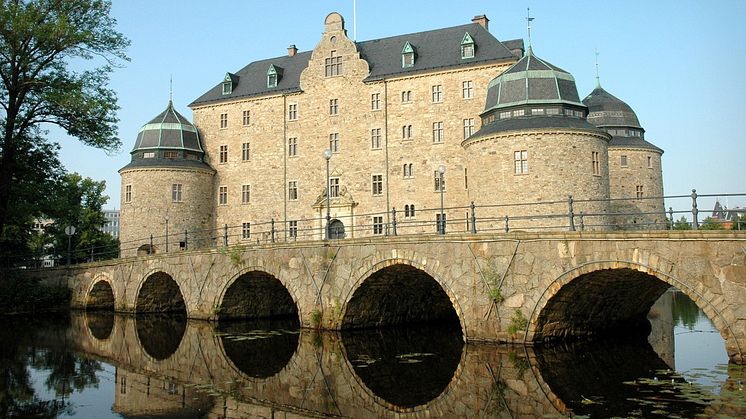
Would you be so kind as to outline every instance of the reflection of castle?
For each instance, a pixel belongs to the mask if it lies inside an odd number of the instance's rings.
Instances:
[[[194,125],[169,104],[166,110],[140,129],[129,164],[122,169],[121,234],[124,256],[134,254],[136,246],[150,246],[147,237],[153,234],[156,251],[166,250],[165,232],[170,228],[171,246],[207,247],[215,230],[230,226],[231,242],[260,240],[271,227],[258,224],[273,220],[280,240],[323,238],[327,207],[326,164],[330,164],[329,205],[335,234],[346,237],[380,235],[389,231],[395,209],[403,233],[433,232],[443,191],[449,231],[469,231],[468,206],[473,200],[480,207],[479,217],[500,220],[506,215],[566,213],[568,195],[580,200],[631,199],[579,203],[576,212],[585,212],[587,228],[608,228],[609,223],[632,223],[649,228],[662,227],[663,207],[662,194],[661,150],[645,140],[645,132],[631,108],[599,86],[581,101],[572,75],[537,56],[519,40],[499,42],[488,30],[488,18],[477,15],[471,24],[362,42],[348,39],[342,16],[332,12],[324,21],[324,33],[313,51],[300,52],[292,45],[285,56],[252,62],[236,73],[226,73],[222,81],[193,102]],[[513,228],[541,227],[557,221],[539,216]],[[553,202],[557,205],[509,206],[505,204]],[[322,156],[325,149],[332,151],[329,161]],[[484,221],[485,230],[499,225]]]

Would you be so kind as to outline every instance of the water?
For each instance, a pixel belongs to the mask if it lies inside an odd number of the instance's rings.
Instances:
[[[44,319],[5,319],[0,332],[0,416],[7,417],[287,417],[381,417],[392,416],[473,417],[560,417],[572,414],[596,417],[746,417],[745,368],[727,363],[723,340],[703,313],[683,295],[671,293],[668,302],[650,312],[654,329],[650,341],[625,340],[567,344],[541,348],[463,343],[460,330],[422,327],[340,333],[324,333],[298,329],[297,320],[209,323],[171,316],[116,316],[112,314],[78,313]]]

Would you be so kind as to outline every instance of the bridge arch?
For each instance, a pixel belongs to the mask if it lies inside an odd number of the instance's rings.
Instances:
[[[462,310],[453,291],[440,276],[434,272],[426,263],[420,263],[417,258],[389,258],[360,269],[355,276],[357,280],[353,283],[344,299],[340,328],[346,329],[396,325],[417,322],[439,321],[452,322],[460,326],[464,340],[467,331]]]
[[[103,273],[98,275],[91,282],[86,294],[85,307],[88,310],[109,310],[113,311],[115,308],[116,295],[114,289],[111,278],[106,274]]]
[[[235,319],[256,319],[282,317],[299,319],[298,300],[292,293],[291,289],[275,274],[265,267],[261,266],[252,266],[244,268],[240,271],[226,283],[224,288],[220,293],[216,302],[218,320]]]
[[[139,286],[136,294],[135,313],[187,313],[187,308],[180,284],[168,273],[162,269],[155,269],[145,276]]]
[[[744,355],[731,326],[722,314],[726,307],[722,298],[709,298],[696,285],[692,285],[678,275],[666,273],[653,264],[649,265],[627,260],[603,260],[584,263],[565,271],[558,277],[544,284],[542,293],[531,310],[523,342],[536,342],[571,336],[587,336],[595,334],[599,327],[609,326],[636,327],[645,317],[650,307],[670,285],[675,287],[691,298],[713,323],[724,339],[729,357],[736,355],[742,359]],[[599,294],[593,292],[593,285],[589,281],[595,281],[599,287],[612,286],[611,291],[621,293],[610,301],[597,298]],[[631,318],[632,322],[625,325],[620,323]],[[662,260],[651,256],[650,260]]]

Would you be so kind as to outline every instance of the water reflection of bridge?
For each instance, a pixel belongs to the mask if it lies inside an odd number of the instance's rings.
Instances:
[[[598,353],[585,347],[542,351],[521,347],[455,343],[450,355],[443,355],[438,360],[450,373],[434,380],[430,388],[415,394],[420,385],[413,384],[407,391],[407,382],[383,367],[367,375],[359,363],[384,358],[380,348],[390,347],[389,342],[370,342],[370,335],[363,345],[336,333],[317,333],[309,330],[277,332],[265,337],[252,333],[237,334],[230,327],[217,334],[212,324],[201,321],[174,321],[171,317],[152,321],[144,328],[138,318],[88,313],[74,316],[72,330],[80,349],[117,366],[117,381],[114,411],[131,415],[192,414],[200,412],[210,417],[271,417],[281,412],[302,417],[416,417],[427,416],[450,417],[515,417],[568,416],[573,403],[577,405],[582,397],[590,397],[594,386],[619,384],[626,379],[622,372],[599,378],[599,371],[614,371],[632,359],[639,360],[630,377],[638,377],[645,371],[667,368],[666,364],[649,348],[621,344],[614,354]],[[570,353],[584,353],[586,366],[577,363]],[[428,348],[416,347],[413,356],[424,356]],[[697,413],[702,413],[702,407],[691,406]],[[447,342],[437,342],[438,346],[453,345]],[[250,354],[248,361],[240,354]]]

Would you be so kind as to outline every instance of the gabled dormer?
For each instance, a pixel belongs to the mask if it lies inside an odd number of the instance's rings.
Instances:
[[[415,51],[411,44],[407,41],[402,50],[402,68],[406,68],[413,67],[415,63]]]
[[[461,58],[464,59],[474,58],[475,54],[475,44],[472,38],[468,32],[466,32],[463,37],[460,45],[461,49]]]
[[[281,67],[270,64],[270,65],[267,71],[267,88],[273,88],[277,86],[282,77],[283,71]]]
[[[223,80],[222,87],[222,94],[227,95],[231,94],[237,85],[239,78],[237,75],[227,72]]]

